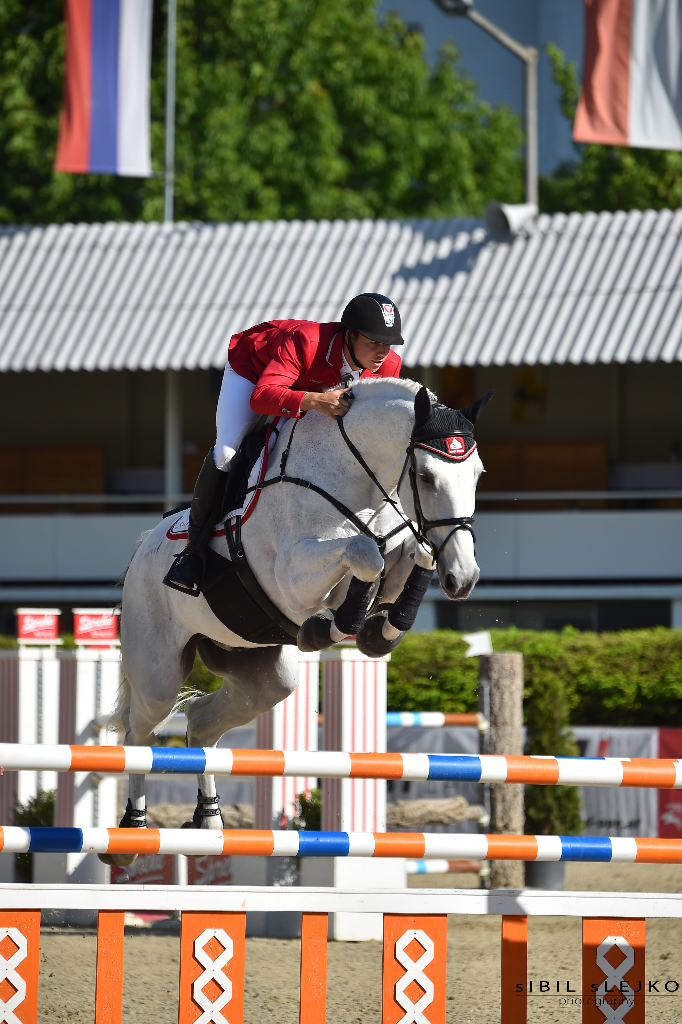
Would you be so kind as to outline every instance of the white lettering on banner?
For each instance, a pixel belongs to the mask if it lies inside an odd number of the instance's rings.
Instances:
[[[6,1002],[0,998],[0,1021],[10,1024],[22,1024],[13,1011],[26,999],[26,982],[15,969],[27,956],[28,945],[26,937],[16,928],[0,928],[0,945],[8,936],[18,948],[7,960],[0,953],[0,984],[6,980],[16,990]]]
[[[634,991],[624,977],[634,965],[635,955],[633,948],[623,936],[609,936],[597,947],[596,958],[596,963],[606,976],[605,980],[599,985],[596,994],[596,1006],[608,1021],[618,1021],[623,1022],[625,1016],[634,1006]],[[606,958],[606,954],[616,946],[625,958],[614,968]],[[617,1008],[611,1005],[606,997],[615,987],[624,999]]]
[[[204,930],[194,941],[194,956],[204,969],[203,973],[197,978],[192,987],[192,996],[197,1005],[204,1011],[194,1024],[229,1024],[228,1020],[220,1012],[232,998],[232,984],[229,978],[223,973],[222,969],[233,957],[233,941],[223,929],[209,929]],[[205,950],[205,947],[213,937],[223,946],[223,952],[213,961]],[[214,981],[223,991],[214,1001],[210,1000],[203,990],[210,981]]]
[[[409,929],[396,941],[395,954],[396,959],[406,971],[403,977],[396,983],[395,994],[396,1001],[406,1012],[397,1024],[431,1024],[423,1012],[434,1000],[434,984],[423,972],[424,968],[434,960],[434,944],[430,937],[422,930]],[[414,939],[424,948],[424,952],[415,962],[406,954],[406,948]],[[411,1000],[405,991],[414,980],[425,991],[416,1003]]]

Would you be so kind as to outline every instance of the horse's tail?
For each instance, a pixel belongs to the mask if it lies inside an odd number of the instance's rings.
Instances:
[[[133,559],[139,548],[148,535],[152,532],[152,530],[148,530],[141,533],[136,542],[132,553],[126,568],[117,579],[116,585],[121,586],[123,585]]]
[[[107,723],[108,730],[125,734],[128,730],[129,723],[128,718],[131,700],[131,687],[124,668],[124,673],[118,691],[115,704]]]

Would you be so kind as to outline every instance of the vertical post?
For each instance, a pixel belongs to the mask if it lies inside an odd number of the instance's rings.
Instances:
[[[181,383],[178,371],[168,368],[165,372],[165,489],[166,503],[170,508],[177,502],[177,496],[183,491],[182,468],[182,426],[181,403]]]
[[[489,679],[490,707],[489,754],[518,755],[523,754],[522,735],[523,713],[523,655],[519,652],[500,652],[481,656],[479,660],[479,679]],[[490,786],[490,833],[495,834],[523,834],[524,819],[523,786],[518,784],[497,783]],[[492,888],[522,888],[524,880],[524,866],[522,861],[492,861],[490,879]]]
[[[122,1016],[124,949],[124,911],[99,911],[98,916],[95,1005],[95,1024],[121,1024]]]
[[[536,48],[527,46],[525,62],[525,123],[526,145],[526,202],[538,205],[538,80],[537,76],[538,64],[538,53]]]
[[[372,660],[351,646],[321,651],[323,678],[324,750],[386,753],[387,664],[391,655]],[[335,831],[386,832],[386,780],[344,779],[324,779],[322,802],[322,829]],[[405,887],[405,862],[399,858],[336,857],[331,860],[332,880],[325,883],[339,888],[360,889],[375,887]],[[333,938],[339,941],[381,940],[383,931],[381,914],[375,913],[355,914],[337,911],[333,917]]]
[[[303,913],[301,929],[300,996],[299,1019],[300,1024],[325,1024],[326,1020],[327,952],[328,930],[328,913]]]
[[[174,159],[175,141],[176,63],[177,11],[177,0],[168,0],[167,29],[166,84],[165,160],[164,222],[173,222],[174,216]]]
[[[526,916],[506,916],[502,915],[501,955],[501,1024],[527,1024],[527,949],[528,921]]]

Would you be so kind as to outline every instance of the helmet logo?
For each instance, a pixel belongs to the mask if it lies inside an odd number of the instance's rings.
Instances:
[[[394,306],[390,303],[382,303],[381,308],[385,324],[388,327],[393,327],[395,320],[395,313]]]
[[[451,437],[446,437],[445,442],[448,454],[451,456],[455,456],[462,455],[466,449],[466,443],[463,437],[459,436],[453,436]]]

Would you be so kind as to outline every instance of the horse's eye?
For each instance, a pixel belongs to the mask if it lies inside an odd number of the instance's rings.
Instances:
[[[435,477],[431,472],[425,471],[420,474],[420,480],[424,483],[431,486],[435,485]]]

